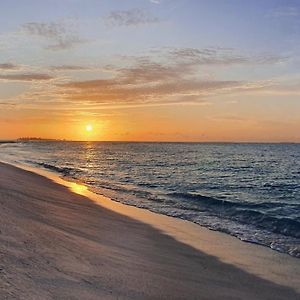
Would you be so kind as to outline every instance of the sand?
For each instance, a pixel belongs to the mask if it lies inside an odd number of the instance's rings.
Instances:
[[[72,183],[61,185],[46,177],[5,164],[0,163],[0,299],[239,299],[300,299],[299,288],[299,260],[265,248],[241,242],[234,238],[204,229],[194,224],[115,203],[106,198],[94,196],[83,187]]]

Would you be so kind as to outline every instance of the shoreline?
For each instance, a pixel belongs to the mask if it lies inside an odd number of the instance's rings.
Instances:
[[[296,254],[292,253],[295,249],[290,252],[285,249],[285,251],[281,248],[272,246],[258,241],[257,242],[251,239],[246,239],[238,234],[224,230],[215,229],[206,225],[202,225],[201,222],[197,222],[187,218],[182,218],[166,213],[162,212],[146,207],[141,207],[137,205],[118,200],[118,198],[113,193],[109,192],[103,188],[98,188],[94,186],[89,185],[85,183],[79,179],[68,177],[68,173],[60,172],[60,169],[58,167],[46,164],[41,163],[39,167],[32,164],[20,163],[9,161],[1,161],[4,163],[10,164],[26,170],[28,170],[46,177],[62,185],[69,186],[69,183],[77,183],[80,185],[85,186],[87,190],[91,192],[87,197],[95,198],[96,195],[103,197],[115,202],[125,205],[125,207],[131,206],[143,210],[149,211],[153,213],[187,221],[187,222],[196,224],[196,225],[214,232],[222,233],[233,237],[238,239],[244,243],[249,243],[257,246],[261,246],[283,254],[286,254],[292,257],[299,259],[298,252]],[[280,240],[280,237],[277,238]]]
[[[245,162],[237,153],[246,151],[249,155],[253,150],[257,158],[269,149],[277,157],[281,157],[282,149],[277,147],[266,148],[262,145],[253,148],[249,145],[243,150],[242,145],[235,147],[226,145],[221,147],[229,156],[233,151],[235,159],[228,164],[225,160],[219,166],[214,161],[206,167],[206,151],[215,151],[216,147],[200,146],[186,146],[197,154],[188,158],[187,163],[181,171],[171,157],[166,165],[172,177],[166,173],[166,168],[160,164],[160,160],[168,160],[164,146],[157,147],[151,144],[150,149],[156,153],[154,161],[149,160],[146,156],[141,155],[148,147],[124,145],[99,145],[86,143],[79,145],[48,143],[39,146],[35,142],[3,147],[2,161],[22,164],[52,172],[65,180],[78,182],[86,185],[92,191],[121,203],[147,209],[153,212],[190,221],[215,231],[226,233],[243,241],[271,248],[273,250],[299,258],[299,243],[298,234],[299,224],[297,220],[299,204],[297,196],[297,178],[291,174],[297,174],[297,163],[291,170],[287,165],[285,174],[281,176],[280,183],[275,184],[276,180],[276,170],[268,163],[251,158],[252,163]],[[166,148],[176,156],[175,152],[187,150],[184,145]],[[109,160],[103,155],[95,153],[111,149],[115,149],[109,155]],[[259,164],[262,176],[255,176],[253,172],[257,169]],[[297,147],[289,147],[292,157],[296,154]],[[149,171],[143,171],[140,166],[140,159]],[[111,170],[110,159],[114,161],[116,170]],[[73,161],[72,156],[77,157],[78,152],[78,161]],[[283,164],[288,164],[287,160],[283,157]],[[125,149],[125,159],[121,158]],[[240,169],[234,164],[242,164]],[[61,149],[68,149],[60,154]],[[286,188],[285,194],[280,190]],[[183,171],[187,173],[182,177]],[[97,166],[101,165],[101,170]]]
[[[273,284],[287,287],[295,290],[299,293],[300,264],[299,259],[275,251],[262,246],[246,243],[224,233],[216,232],[190,222],[154,213],[147,210],[126,205],[114,201],[90,191],[84,186],[77,183],[65,181],[52,173],[39,169],[17,165],[18,169],[11,170],[11,168],[16,168],[8,164],[0,163],[0,177],[1,175],[1,169],[6,168],[22,177],[24,171],[29,178],[34,177],[33,184],[37,181],[45,181],[55,189],[67,188],[66,192],[69,197],[87,197],[86,200],[92,200],[94,204],[98,207],[119,216],[118,218],[126,218],[152,228],[155,232],[155,236],[161,238],[160,235],[165,236],[173,240],[176,245],[180,248],[187,247],[208,257],[208,261],[214,258],[225,268],[235,268],[241,272],[253,277],[263,282],[267,280]],[[24,183],[25,189],[31,188]],[[210,267],[212,272],[216,271],[215,268]],[[203,299],[218,299],[216,298],[207,298],[203,297]],[[280,292],[277,299],[285,299],[280,297]],[[134,240],[137,236],[132,233]],[[198,269],[194,272],[201,272]],[[158,247],[155,251],[160,251]],[[231,274],[236,274],[231,270]]]

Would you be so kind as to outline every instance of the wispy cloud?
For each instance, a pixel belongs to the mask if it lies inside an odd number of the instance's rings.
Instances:
[[[50,65],[49,70],[54,71],[82,71],[91,70],[91,68],[85,66],[69,65],[60,65],[56,66],[51,66]]]
[[[286,7],[279,7],[270,11],[267,15],[269,17],[275,17],[273,18],[282,17],[300,17],[300,8],[298,7],[284,6]]]
[[[188,48],[170,49],[169,54],[172,58],[186,63],[190,62],[191,64],[206,65],[223,65],[246,64],[268,64],[279,63],[284,61],[288,59],[287,57],[269,54],[257,55],[246,55],[238,54],[235,50],[231,48],[212,47],[210,48],[205,48],[201,49],[195,48]]]
[[[30,81],[28,82],[35,81],[45,81],[49,80],[54,79],[53,77],[47,74],[37,73],[28,73],[24,74],[10,74],[0,75],[0,80],[7,81]]]
[[[51,50],[62,50],[71,48],[77,45],[85,42],[78,34],[74,29],[70,29],[66,24],[52,22],[50,23],[45,23],[31,22],[23,25],[22,28],[27,34],[37,37],[41,38],[47,41],[48,43],[44,48]]]
[[[17,103],[5,102],[0,101],[0,106],[7,107],[14,107],[16,104]]]
[[[224,91],[229,91],[232,89],[242,88],[245,83],[241,81],[200,79],[196,74],[197,68],[189,63],[184,64],[180,61],[165,62],[165,63],[154,61],[149,58],[144,57],[142,58],[137,58],[133,65],[126,67],[114,69],[114,77],[106,79],[102,79],[79,81],[72,81],[58,85],[64,92],[64,99],[70,101],[83,101],[87,103],[96,103],[100,105],[116,104],[131,105],[144,104],[142,105],[157,104],[161,105],[175,103],[200,103],[204,102],[204,98],[210,95]]]
[[[48,82],[52,77],[48,75],[32,77],[16,75],[14,77],[7,75],[1,80],[45,80],[45,82],[37,86],[35,90],[30,90],[24,97],[29,101],[49,103],[50,100],[62,105],[71,106],[77,105],[95,108],[116,106],[133,107],[139,106],[181,104],[208,104],[212,98],[221,94],[251,93],[256,91],[270,89],[274,83],[269,80],[257,81],[216,79],[201,72],[203,65],[217,66],[222,65],[228,68],[237,64],[273,64],[285,59],[279,56],[269,55],[240,55],[234,49],[216,48],[199,49],[193,48],[176,48],[160,50],[140,57],[122,57],[122,67],[110,65],[106,67],[99,68],[100,76],[92,80],[76,80],[66,77],[57,77]],[[89,67],[73,65],[50,66],[50,71],[76,71],[89,70]]]
[[[152,24],[160,22],[160,19],[151,15],[149,12],[139,9],[134,9],[130,10],[126,10],[112,11],[106,18],[108,24],[112,26],[137,26],[141,25]]]
[[[44,23],[30,22],[32,23],[27,23],[23,25],[24,30],[33,35],[41,36],[49,38],[53,38],[55,39],[65,34],[66,33],[66,29],[61,24],[55,23]]]
[[[0,70],[4,70],[7,71],[12,70],[16,70],[20,69],[20,66],[16,65],[17,64],[7,63],[0,63]]]

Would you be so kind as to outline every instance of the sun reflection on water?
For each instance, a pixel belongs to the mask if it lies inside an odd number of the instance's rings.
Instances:
[[[84,195],[87,190],[87,187],[83,185],[75,183],[71,183],[70,186],[71,191],[78,194],[83,195]]]

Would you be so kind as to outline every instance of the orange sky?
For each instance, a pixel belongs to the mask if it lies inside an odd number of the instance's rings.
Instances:
[[[236,104],[227,103],[229,113],[223,113],[223,108],[216,115],[214,105],[177,105],[162,107],[141,108],[121,109],[109,113],[101,112],[101,117],[77,117],[77,112],[68,114],[68,116],[57,119],[45,116],[40,111],[41,117],[36,117],[35,111],[31,117],[26,114],[21,114],[19,118],[12,123],[9,119],[0,122],[2,139],[7,139],[16,138],[25,136],[77,140],[109,140],[144,141],[263,141],[272,141],[276,142],[285,141],[299,141],[299,123],[282,121],[283,122],[262,121],[255,115],[248,113],[246,117],[239,118],[229,114],[231,106]],[[93,125],[93,129],[90,133],[85,129],[88,124]],[[213,110],[215,117],[207,117]]]
[[[21,137],[37,137],[76,140],[172,141],[217,141],[300,142],[300,60],[296,12],[297,8],[275,6],[257,1],[240,4],[235,1],[189,1],[187,6],[182,0],[166,1],[141,1],[125,0],[121,3],[115,0],[91,1],[90,5],[79,1],[70,6],[66,0],[39,1],[29,0],[32,6],[12,0],[0,3],[2,15],[0,37],[0,139],[15,139]],[[90,133],[85,129],[87,124],[92,124],[93,129]],[[285,28],[284,34],[278,28]]]

